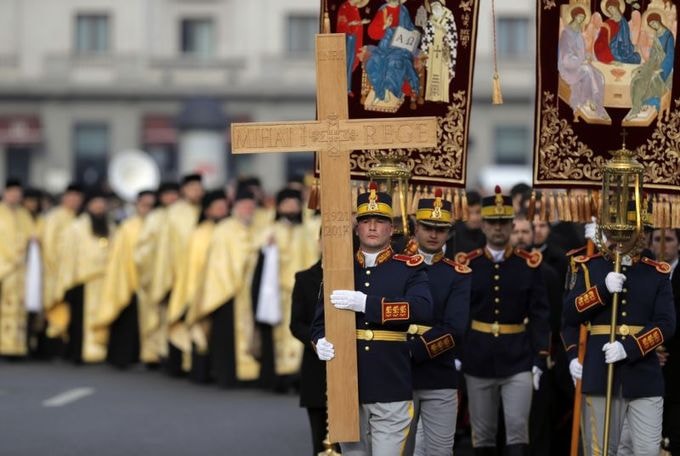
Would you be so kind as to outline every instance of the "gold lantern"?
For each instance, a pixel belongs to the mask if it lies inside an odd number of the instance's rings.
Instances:
[[[372,167],[367,173],[370,180],[375,181],[385,188],[385,191],[393,196],[393,208],[395,217],[401,216],[401,226],[394,230],[398,233],[402,233],[404,237],[408,237],[409,233],[408,224],[408,210],[407,206],[408,186],[408,182],[411,174],[400,153],[395,151],[380,152],[378,164]]]
[[[638,242],[643,232],[642,224],[643,218],[646,214],[646,208],[643,204],[642,191],[644,168],[634,157],[634,153],[625,147],[625,138],[622,148],[612,152],[613,158],[607,162],[603,169],[602,198],[598,238],[602,239],[602,232],[607,238],[609,245],[600,241],[599,248],[610,256],[614,255],[614,272],[621,273],[621,257],[626,254],[634,253],[638,246]],[[603,443],[603,454],[608,454],[614,366],[611,362],[608,366],[605,417]],[[615,341],[619,298],[617,292],[612,295],[611,321],[609,339],[610,344]]]

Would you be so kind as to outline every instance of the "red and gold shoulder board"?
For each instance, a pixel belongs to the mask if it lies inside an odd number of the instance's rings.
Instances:
[[[408,266],[413,267],[418,266],[424,262],[424,257],[419,254],[414,255],[396,254],[392,258],[398,261],[404,262]]]
[[[537,268],[541,263],[543,258],[541,251],[535,251],[529,252],[525,250],[517,248],[513,251],[516,255],[526,260],[527,265],[531,268]]]
[[[663,274],[668,274],[672,271],[671,265],[667,263],[662,261],[656,261],[646,257],[642,257],[640,261],[643,263],[656,268],[657,271]]]
[[[583,247],[573,249],[565,253],[565,256],[570,257],[584,251],[587,247],[588,246],[581,246]]]
[[[582,264],[586,263],[592,259],[595,258],[602,256],[602,254],[601,253],[597,253],[589,256],[585,255],[581,255],[574,257],[574,261],[577,263]]]
[[[444,258],[441,260],[450,266],[457,272],[461,274],[468,274],[472,272],[472,269],[466,265],[465,264],[461,264],[455,261],[448,258]]]
[[[454,258],[456,263],[463,265],[468,265],[470,261],[484,254],[483,248],[479,248],[469,252],[458,252]]]

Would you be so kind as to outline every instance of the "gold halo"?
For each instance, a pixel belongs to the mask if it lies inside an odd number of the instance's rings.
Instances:
[[[605,6],[608,1],[609,0],[602,0],[600,4],[600,7],[603,14],[607,17],[611,17],[607,10],[606,10]],[[623,15],[625,11],[625,4],[624,0],[618,0],[620,13]]]
[[[648,8],[643,14],[641,19],[644,29],[652,34],[657,32],[651,28],[648,23],[647,19],[650,14],[655,13],[660,16],[662,25],[667,26],[664,22],[666,19],[664,10],[657,8]]]
[[[590,21],[591,17],[591,13],[586,5],[582,4],[574,4],[569,6],[562,11],[564,11],[562,19],[566,27],[571,21],[571,15],[572,11],[576,8],[582,8],[585,12],[585,18],[582,25],[585,27]]]

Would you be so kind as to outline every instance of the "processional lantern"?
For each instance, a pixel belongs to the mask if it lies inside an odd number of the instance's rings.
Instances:
[[[401,215],[401,227],[396,231],[402,231],[404,236],[409,236],[408,221],[408,216],[409,208],[407,207],[408,191],[408,185],[411,174],[402,154],[393,150],[387,151],[380,151],[378,157],[380,162],[367,171],[367,175],[371,181],[375,181],[380,185],[384,185],[386,193],[392,195],[393,201],[393,206],[395,215]]]
[[[601,241],[601,232],[614,244],[609,246],[604,242],[600,242],[600,248],[609,255],[614,254],[614,272],[621,273],[621,256],[634,252],[642,232],[642,222],[647,210],[646,206],[642,202],[642,189],[644,173],[644,167],[634,157],[634,152],[626,148],[624,131],[624,140],[621,149],[612,152],[613,157],[603,166],[602,199],[598,237]],[[608,454],[614,367],[614,363],[608,364],[606,392],[605,417],[603,440],[603,454]],[[609,343],[615,342],[618,311],[618,293],[613,293],[612,300]]]

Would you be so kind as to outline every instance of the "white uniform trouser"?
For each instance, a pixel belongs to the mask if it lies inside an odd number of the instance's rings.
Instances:
[[[408,456],[451,456],[453,451],[458,405],[457,389],[437,389],[435,390],[414,390],[414,416],[404,454]]]
[[[528,426],[533,389],[531,372],[527,371],[503,378],[481,378],[465,374],[466,385],[468,394],[468,403],[472,433],[472,443],[475,448],[496,446],[496,440],[499,404],[502,398],[505,425],[506,429],[506,441],[508,445],[529,443],[529,437]]]
[[[360,442],[340,443],[343,456],[397,456],[402,455],[413,416],[413,401],[402,401],[399,402],[360,404],[359,416],[360,420]]]
[[[663,397],[651,397],[628,400],[618,397],[612,400],[608,456],[617,455],[625,420],[630,430],[633,454],[637,456],[658,456],[660,449],[662,433]],[[583,422],[584,444],[586,456],[598,456],[602,454],[603,447],[602,443],[604,426],[605,400],[604,396],[592,396],[584,395]]]

